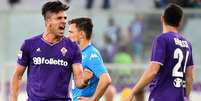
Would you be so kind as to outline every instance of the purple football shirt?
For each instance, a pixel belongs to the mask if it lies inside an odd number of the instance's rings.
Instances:
[[[184,101],[185,91],[185,76],[186,68],[191,65],[193,65],[192,51],[192,47],[190,42],[185,39],[181,34],[177,33],[170,32],[168,33],[163,33],[158,36],[155,38],[153,43],[152,50],[151,62],[155,62],[161,64],[161,67],[155,79],[150,83],[151,93],[149,99],[149,101]]]
[[[19,55],[18,60],[18,64],[28,67],[27,76],[27,86],[28,100],[31,101],[42,101],[46,100],[50,101],[54,100],[55,101],[71,101],[69,94],[68,88],[71,76],[72,68],[72,64],[79,63],[81,63],[81,52],[79,48],[76,43],[74,43],[67,38],[63,37],[58,43],[52,44],[47,43],[42,39],[42,35],[41,35],[25,40],[21,48],[21,55]]]

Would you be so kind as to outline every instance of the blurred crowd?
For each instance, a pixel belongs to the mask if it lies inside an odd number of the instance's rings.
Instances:
[[[104,61],[110,63],[116,63],[127,64],[135,62],[141,62],[143,57],[143,44],[144,28],[143,16],[139,15],[136,15],[133,19],[128,26],[126,30],[127,30],[125,34],[124,32],[123,34],[122,29],[118,24],[116,24],[114,19],[111,16],[108,20],[108,25],[104,32],[104,40],[105,44],[101,51],[103,58]]]
[[[150,36],[148,36],[152,34],[146,35],[144,35],[146,30],[150,29],[155,30],[154,26],[156,26],[161,23],[158,23],[153,26],[149,24],[149,26],[147,22],[153,23],[160,22],[159,19],[161,18],[153,17],[155,19],[145,18],[147,19],[145,22],[144,16],[137,14],[133,17],[133,20],[131,20],[129,25],[127,25],[126,32],[124,30],[126,29],[122,29],[122,26],[118,25],[115,20],[115,17],[109,17],[107,22],[108,24],[105,30],[103,31],[104,47],[101,47],[101,53],[103,57],[104,62],[109,63],[117,63],[126,64],[138,62],[136,63],[144,62],[147,58],[148,60],[147,56],[150,56],[149,51],[151,44],[151,40]],[[144,3],[146,4],[151,0],[127,0],[123,1],[119,0],[101,0],[102,1],[94,0],[86,0],[82,2],[79,2],[79,0],[77,0],[77,2],[82,3],[84,3],[84,8],[85,6],[86,10],[90,10],[94,9],[97,5],[95,5],[97,1],[98,3],[99,1],[98,6],[102,9],[105,10],[113,9],[115,5],[121,5],[123,8],[123,4],[119,4],[122,2],[126,2],[131,5],[136,6],[135,3],[139,3],[141,1],[148,1]],[[201,6],[201,0],[154,0],[150,2],[157,8],[161,8],[165,7],[168,3],[176,3],[182,6],[182,7],[191,8],[200,8]],[[11,7],[12,7],[25,1],[22,0],[7,0]],[[76,2],[72,0],[62,0],[70,4],[74,2]],[[154,34],[158,34],[155,31]],[[147,26],[149,27],[147,29],[146,26]],[[117,1],[117,3],[113,2]]]
[[[175,3],[181,6],[181,7],[188,8],[201,8],[201,0],[154,0],[155,7],[160,8],[164,7],[168,4],[171,3]]]
[[[158,8],[162,8],[166,6],[167,4],[171,3],[175,3],[185,8],[201,8],[201,0],[153,0],[152,2],[155,7]],[[122,3],[118,0],[102,0],[100,3],[100,7],[105,10],[111,9],[116,3],[114,5],[114,2]],[[89,10],[93,9],[95,4],[96,1],[97,3],[97,0],[85,0],[85,8]],[[8,0],[8,2],[12,8],[15,5],[21,3],[19,2],[23,2],[23,0]],[[142,1],[140,0],[126,0],[123,2],[127,2],[127,3],[132,5],[135,6],[136,6],[135,3],[139,3],[137,2]],[[62,0],[68,3],[70,3],[73,1],[71,0]],[[144,1],[150,1],[148,0],[143,0]]]

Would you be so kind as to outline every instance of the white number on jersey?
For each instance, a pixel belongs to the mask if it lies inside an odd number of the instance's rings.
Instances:
[[[172,76],[175,77],[183,77],[184,75],[183,74],[185,73],[186,65],[188,59],[189,53],[189,52],[188,50],[186,54],[185,63],[183,69],[183,71],[179,71],[180,67],[181,69],[181,64],[183,60],[183,53],[181,49],[180,48],[176,48],[178,49],[175,49],[174,54],[174,59],[178,59],[178,61],[174,67],[172,72]]]

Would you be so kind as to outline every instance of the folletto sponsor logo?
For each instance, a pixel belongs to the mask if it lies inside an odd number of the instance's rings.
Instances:
[[[50,58],[48,59],[44,57],[33,57],[33,63],[36,65],[44,64],[55,65],[64,66],[68,66],[68,62],[63,60],[59,59]]]

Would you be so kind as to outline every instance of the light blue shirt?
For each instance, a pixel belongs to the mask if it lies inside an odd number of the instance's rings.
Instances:
[[[89,44],[86,48],[82,50],[82,63],[83,67],[88,69],[92,71],[93,73],[93,77],[90,79],[89,84],[88,86],[82,89],[76,88],[76,87],[72,90],[73,100],[73,101],[77,101],[77,97],[84,96],[84,97],[88,97],[93,96],[93,95],[96,90],[96,88],[98,84],[100,75],[104,73],[107,73],[107,70],[103,63],[102,57],[101,56],[98,50],[91,44]]]

